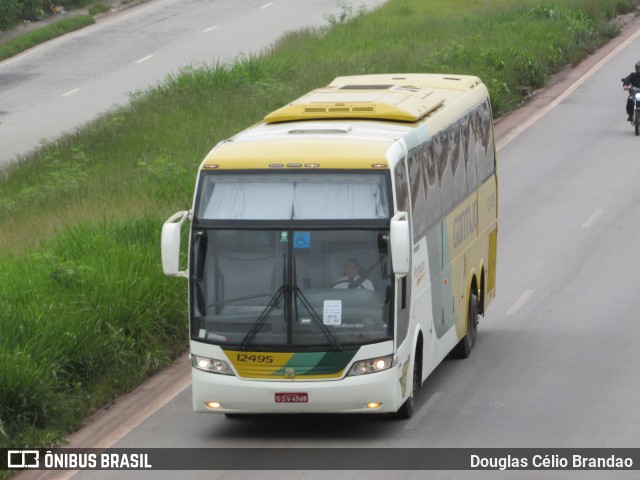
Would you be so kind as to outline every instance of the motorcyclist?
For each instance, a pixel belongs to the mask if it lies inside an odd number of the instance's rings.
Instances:
[[[622,79],[624,89],[629,90],[630,86],[640,88],[640,60],[635,65],[635,72],[630,73],[628,76]],[[628,116],[628,121],[633,121],[633,115],[634,107],[633,96],[630,95],[627,100],[626,109]]]

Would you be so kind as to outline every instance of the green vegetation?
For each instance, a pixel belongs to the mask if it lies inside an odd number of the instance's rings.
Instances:
[[[47,0],[0,0],[0,30],[9,30],[15,27],[22,21],[28,22],[45,20],[49,18],[53,19],[56,14],[79,9],[88,6],[88,15],[76,11],[71,15],[62,17],[56,21],[16,36],[12,39],[0,45],[0,62],[21,52],[52,39],[82,28],[95,23],[93,16],[101,14],[110,10],[111,6],[100,0],[61,0],[57,1]],[[122,0],[121,4],[128,3],[132,0]]]
[[[89,7],[89,13],[92,15],[97,15],[105,12],[109,10],[110,10],[111,7],[103,2],[99,1],[97,1]]]
[[[67,17],[55,23],[21,35],[3,44],[0,44],[0,61],[13,56],[23,51],[57,37],[95,23],[94,18],[90,15],[76,15],[78,16]]]
[[[107,222],[94,226],[86,225],[74,227],[49,244],[47,248],[17,256],[5,254],[0,260],[0,283],[4,286],[0,297],[3,307],[0,311],[2,346],[0,350],[0,378],[2,382],[2,400],[0,414],[10,443],[38,445],[56,442],[91,410],[110,401],[119,392],[131,389],[184,350],[184,342],[175,340],[185,337],[184,315],[170,316],[183,307],[186,293],[181,286],[162,278],[158,266],[158,217],[149,215],[129,222]]]
[[[325,85],[336,76],[388,72],[446,72],[478,75],[488,84],[497,116],[520,106],[532,91],[542,86],[555,69],[578,61],[617,33],[608,20],[617,13],[634,10],[640,0],[567,0],[554,2],[529,0],[390,0],[384,7],[368,14],[342,3],[343,14],[326,18],[331,28],[309,29],[288,34],[263,54],[241,56],[232,63],[184,69],[149,91],[135,94],[129,107],[116,110],[0,172],[0,435],[0,447],[49,446],[61,440],[66,432],[80,425],[82,417],[168,363],[187,346],[186,282],[163,277],[160,264],[159,238],[162,221],[176,210],[190,206],[197,165],[214,144],[261,119],[265,114],[313,88]]]
[[[94,0],[58,0],[54,1],[50,0],[3,0],[0,3],[0,29],[6,29],[14,26],[21,21],[26,21],[41,20],[57,12],[64,10],[70,10],[80,8],[89,4]]]

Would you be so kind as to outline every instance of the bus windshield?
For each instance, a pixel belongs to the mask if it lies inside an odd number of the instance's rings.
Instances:
[[[388,230],[265,229],[261,230],[200,228],[193,231],[193,257],[191,283],[192,339],[237,348],[272,348],[301,349],[312,347],[339,349],[344,346],[378,342],[392,337],[391,317],[392,277],[387,250]]]

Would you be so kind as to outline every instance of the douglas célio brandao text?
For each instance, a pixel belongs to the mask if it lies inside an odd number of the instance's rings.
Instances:
[[[540,469],[576,469],[587,470],[592,469],[596,470],[607,469],[633,469],[634,463],[632,458],[609,455],[600,457],[594,456],[585,456],[578,454],[567,455],[549,454],[536,454],[529,456],[520,456],[508,455],[500,457],[484,457],[473,453],[470,457],[470,469],[493,469],[497,470],[520,469],[527,469],[531,470]]]

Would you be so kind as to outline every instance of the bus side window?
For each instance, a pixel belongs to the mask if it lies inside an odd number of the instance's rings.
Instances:
[[[397,278],[395,283],[396,295],[396,334],[399,344],[407,337],[409,328],[409,310],[407,307],[407,299],[410,294],[407,290],[407,275],[400,278]]]
[[[439,183],[437,182],[436,167],[436,161],[435,148],[432,141],[426,151],[426,163],[427,183],[427,220],[428,228],[430,228],[440,220],[441,214],[440,189]]]
[[[464,165],[464,149],[462,145],[462,135],[460,122],[457,122],[449,128],[448,135],[450,146],[450,155],[449,157],[452,168],[453,178],[453,183],[455,203],[457,204],[463,201],[467,196],[468,191],[467,186],[466,169]]]
[[[495,172],[495,161],[492,140],[492,132],[490,108],[487,102],[477,108],[473,115],[473,123],[472,130],[474,134],[472,140],[476,156],[478,183],[480,185]]]
[[[435,139],[434,146],[435,144],[436,161],[440,191],[440,200],[442,215],[449,213],[456,206],[456,201],[452,168],[450,159],[451,153],[451,146],[448,133],[445,131],[439,134]]]
[[[401,211],[408,212],[408,179],[405,167],[404,162],[400,162],[396,165],[394,174],[395,178],[396,196],[396,205],[397,211]]]
[[[407,304],[407,299],[409,295],[408,289],[407,275],[395,280],[396,304],[396,334],[399,342],[406,338],[408,332],[409,318]],[[408,204],[409,200],[408,179],[405,167],[404,162],[399,162],[395,168],[394,174],[396,193],[396,207],[398,211],[408,212],[409,205]]]
[[[415,148],[409,154],[409,176],[411,180],[411,191],[412,221],[414,242],[425,235],[428,225],[426,200],[427,195],[426,188],[426,174],[424,166],[426,162],[423,158],[423,149]]]
[[[462,137],[462,147],[464,151],[465,166],[467,177],[468,191],[472,192],[476,191],[478,183],[477,181],[476,160],[473,139],[473,123],[471,117],[467,116],[462,119],[461,125]]]

